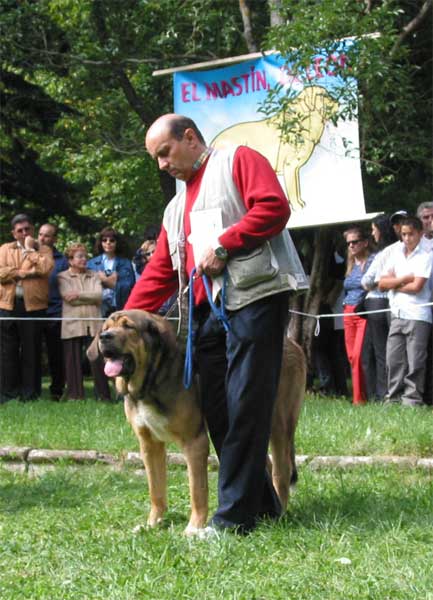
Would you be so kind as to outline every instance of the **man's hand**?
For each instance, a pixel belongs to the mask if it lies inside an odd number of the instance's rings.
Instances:
[[[102,271],[98,271],[98,274],[100,279],[103,286],[103,287],[107,288],[114,289],[116,285],[118,276],[117,272],[114,272],[109,275],[107,275]]]
[[[17,281],[24,279],[28,274],[29,273],[24,270],[17,270],[14,276],[14,279]]]
[[[35,239],[31,236],[29,235],[25,237],[24,244],[24,248],[27,250],[35,249],[37,247],[37,243]]]
[[[70,293],[64,295],[64,300],[69,303],[79,298],[79,294],[77,293]]]
[[[202,277],[203,273],[211,277],[215,277],[219,275],[224,269],[226,265],[226,261],[220,259],[216,257],[215,252],[213,248],[209,247],[204,253],[197,267],[197,276]]]
[[[413,282],[415,278],[414,274],[409,274],[402,276],[400,279],[401,282],[399,286],[397,287],[402,287],[405,285]]]

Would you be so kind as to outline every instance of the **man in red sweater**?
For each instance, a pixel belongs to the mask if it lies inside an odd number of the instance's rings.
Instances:
[[[129,297],[124,309],[141,309],[154,312],[177,290],[179,275],[187,279],[195,266],[197,276],[194,283],[196,337],[195,342],[195,361],[200,377],[201,400],[211,438],[219,458],[218,507],[207,530],[224,529],[245,532],[253,529],[261,517],[278,518],[282,509],[265,468],[273,409],[279,378],[283,341],[288,313],[288,290],[293,288],[293,279],[285,274],[286,248],[281,242],[290,213],[289,205],[272,167],[264,157],[250,148],[242,147],[217,151],[207,147],[201,133],[193,121],[180,115],[168,114],[156,120],[149,129],[146,138],[146,148],[160,168],[186,184],[167,207],[155,253]],[[202,278],[203,273],[214,280],[228,267],[226,314],[230,325],[227,332],[210,308]],[[194,257],[194,241],[198,238],[191,223],[198,213],[201,218],[220,219],[222,226],[218,235],[209,237],[209,245]]]

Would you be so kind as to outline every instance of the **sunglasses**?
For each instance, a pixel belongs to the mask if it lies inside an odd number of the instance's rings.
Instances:
[[[117,239],[109,237],[105,237],[100,241],[104,242],[108,242],[115,243]]]
[[[355,240],[351,240],[346,242],[346,246],[357,245],[359,243],[365,241],[362,239],[359,239]]]

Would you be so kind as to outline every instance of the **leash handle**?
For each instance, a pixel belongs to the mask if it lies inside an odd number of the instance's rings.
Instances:
[[[194,277],[196,273],[196,268],[193,268],[190,275],[189,282],[189,299],[188,322],[188,331],[186,345],[186,353],[184,367],[183,383],[185,388],[188,389],[191,387],[193,378],[193,353],[195,333],[193,329],[194,293]],[[212,292],[209,281],[207,276],[203,274],[202,277],[207,296],[208,301],[212,311],[218,320],[220,320],[226,332],[230,331],[230,324],[225,309],[225,296],[227,277],[227,269],[225,269],[223,275],[223,283],[221,295],[221,308],[217,307],[212,298]]]
[[[202,277],[208,300],[210,306],[212,311],[218,320],[220,320],[226,332],[230,331],[230,326],[227,315],[225,311],[225,294],[227,278],[227,270],[225,267],[223,274],[223,283],[221,297],[221,306],[219,309],[214,302],[212,296],[212,290],[211,290],[208,278],[204,273]]]

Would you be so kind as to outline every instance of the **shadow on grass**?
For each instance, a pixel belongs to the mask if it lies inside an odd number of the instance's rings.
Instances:
[[[99,475],[92,482],[88,475],[81,479],[77,471],[71,473],[60,467],[53,471],[36,477],[22,475],[18,477],[8,474],[11,481],[0,483],[0,512],[15,513],[41,506],[54,509],[79,507],[85,509],[86,504],[94,502],[95,497],[99,497],[102,502],[104,497],[111,496],[114,490],[119,488],[119,482],[114,473],[104,473],[102,483]],[[147,487],[143,483],[143,479],[121,481],[121,487],[122,494],[135,493],[140,486],[143,493],[147,494]],[[116,483],[111,487],[110,482]]]
[[[372,530],[425,523],[428,529],[433,511],[433,478],[431,474],[414,470],[391,469],[386,470],[374,469],[358,469],[342,473],[335,470],[302,473],[297,494],[290,500],[288,512],[277,526],[289,530],[325,530],[355,527],[365,530]],[[20,475],[8,474],[0,486],[0,505],[4,514],[19,513],[42,507],[47,510],[76,509],[82,513],[95,510],[95,504],[101,503],[101,512],[107,505],[142,518],[148,507],[148,493],[146,480],[127,473],[106,472],[102,471],[70,472],[60,468],[36,478]],[[186,476],[181,475],[175,495],[171,489],[169,496],[170,505],[164,529],[173,526],[186,526],[190,511]]]
[[[379,527],[390,527],[403,523],[408,524],[425,522],[426,526],[430,523],[433,510],[433,477],[428,473],[420,471],[390,469],[386,471],[365,469],[342,473],[338,471],[321,472],[319,490],[313,473],[305,474],[304,488],[299,496],[295,496],[289,503],[288,512],[281,521],[281,525],[290,529],[297,528],[329,528],[329,524],[346,526],[355,525],[360,528],[373,530]]]

